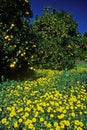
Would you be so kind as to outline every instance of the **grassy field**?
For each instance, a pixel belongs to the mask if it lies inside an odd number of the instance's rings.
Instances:
[[[87,130],[87,63],[79,62],[77,62],[77,65],[74,69],[70,70],[65,70],[61,71],[53,70],[37,69],[35,70],[35,74],[31,80],[26,79],[23,81],[16,81],[12,80],[3,82],[0,85],[0,130]]]

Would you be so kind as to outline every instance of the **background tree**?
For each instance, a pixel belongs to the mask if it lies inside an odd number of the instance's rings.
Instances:
[[[87,61],[87,32],[85,32],[82,37],[82,41],[80,47],[80,60],[82,60]]]
[[[37,50],[37,56],[38,62],[37,62],[40,67],[46,68],[59,69],[59,70],[67,68],[69,69],[74,67],[75,63],[76,45],[78,46],[78,43],[80,43],[79,38],[80,36],[78,30],[78,26],[77,22],[74,21],[72,15],[69,13],[64,12],[66,11],[59,11],[59,12],[54,9],[52,12],[48,11],[48,10],[44,12],[44,13],[41,17],[34,21],[33,25],[33,29],[36,33],[39,38]]]

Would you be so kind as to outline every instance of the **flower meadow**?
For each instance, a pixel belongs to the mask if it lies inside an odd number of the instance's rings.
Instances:
[[[86,84],[84,81],[85,76],[86,78],[87,72],[87,68],[83,68],[79,67],[76,69],[62,71],[52,70],[47,70],[37,69],[35,70],[36,74],[36,79],[21,81],[10,81],[2,82],[0,85],[0,130],[87,130],[87,97]]]

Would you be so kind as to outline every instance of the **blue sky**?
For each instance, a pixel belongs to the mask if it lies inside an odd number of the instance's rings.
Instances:
[[[44,6],[51,6],[53,8],[57,9],[58,11],[63,10],[67,12],[68,12],[72,13],[73,17],[73,18],[77,23],[78,21],[78,26],[79,24],[78,28],[79,32],[83,33],[82,34],[85,32],[87,32],[87,0],[31,0],[31,8],[33,11],[33,20],[38,13],[38,16],[41,16],[42,15]]]

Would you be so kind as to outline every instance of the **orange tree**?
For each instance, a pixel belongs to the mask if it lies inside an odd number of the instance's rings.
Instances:
[[[87,32],[85,32],[82,38],[82,43],[80,47],[81,52],[80,57],[80,59],[87,61]]]
[[[79,34],[78,36],[80,37],[76,37],[80,39],[78,40],[81,42],[77,42],[75,45],[76,51],[75,52],[76,56],[79,60],[86,61],[87,61],[87,33],[86,31],[83,35]]]
[[[46,68],[57,69],[61,70],[66,68],[69,69],[74,67],[75,63],[75,59],[76,51],[78,47],[76,49],[76,45],[77,47],[79,43],[80,45],[80,38],[79,40],[80,34],[78,31],[78,26],[77,22],[74,21],[72,15],[69,13],[64,12],[66,11],[59,11],[59,12],[55,10],[55,9],[51,12],[46,9],[42,16],[41,17],[36,19],[33,24],[33,30],[37,33],[37,37],[39,37],[38,46],[37,45],[37,50],[36,55],[37,53],[37,65],[42,68]]]
[[[33,46],[34,42],[33,37],[34,37],[34,33],[32,31],[31,25],[29,23],[29,18],[32,17],[32,10],[30,8],[30,1],[26,0],[0,0],[0,78],[2,75],[6,75],[12,71],[15,70],[27,68],[30,63],[28,59],[29,59],[34,51],[34,47]]]

